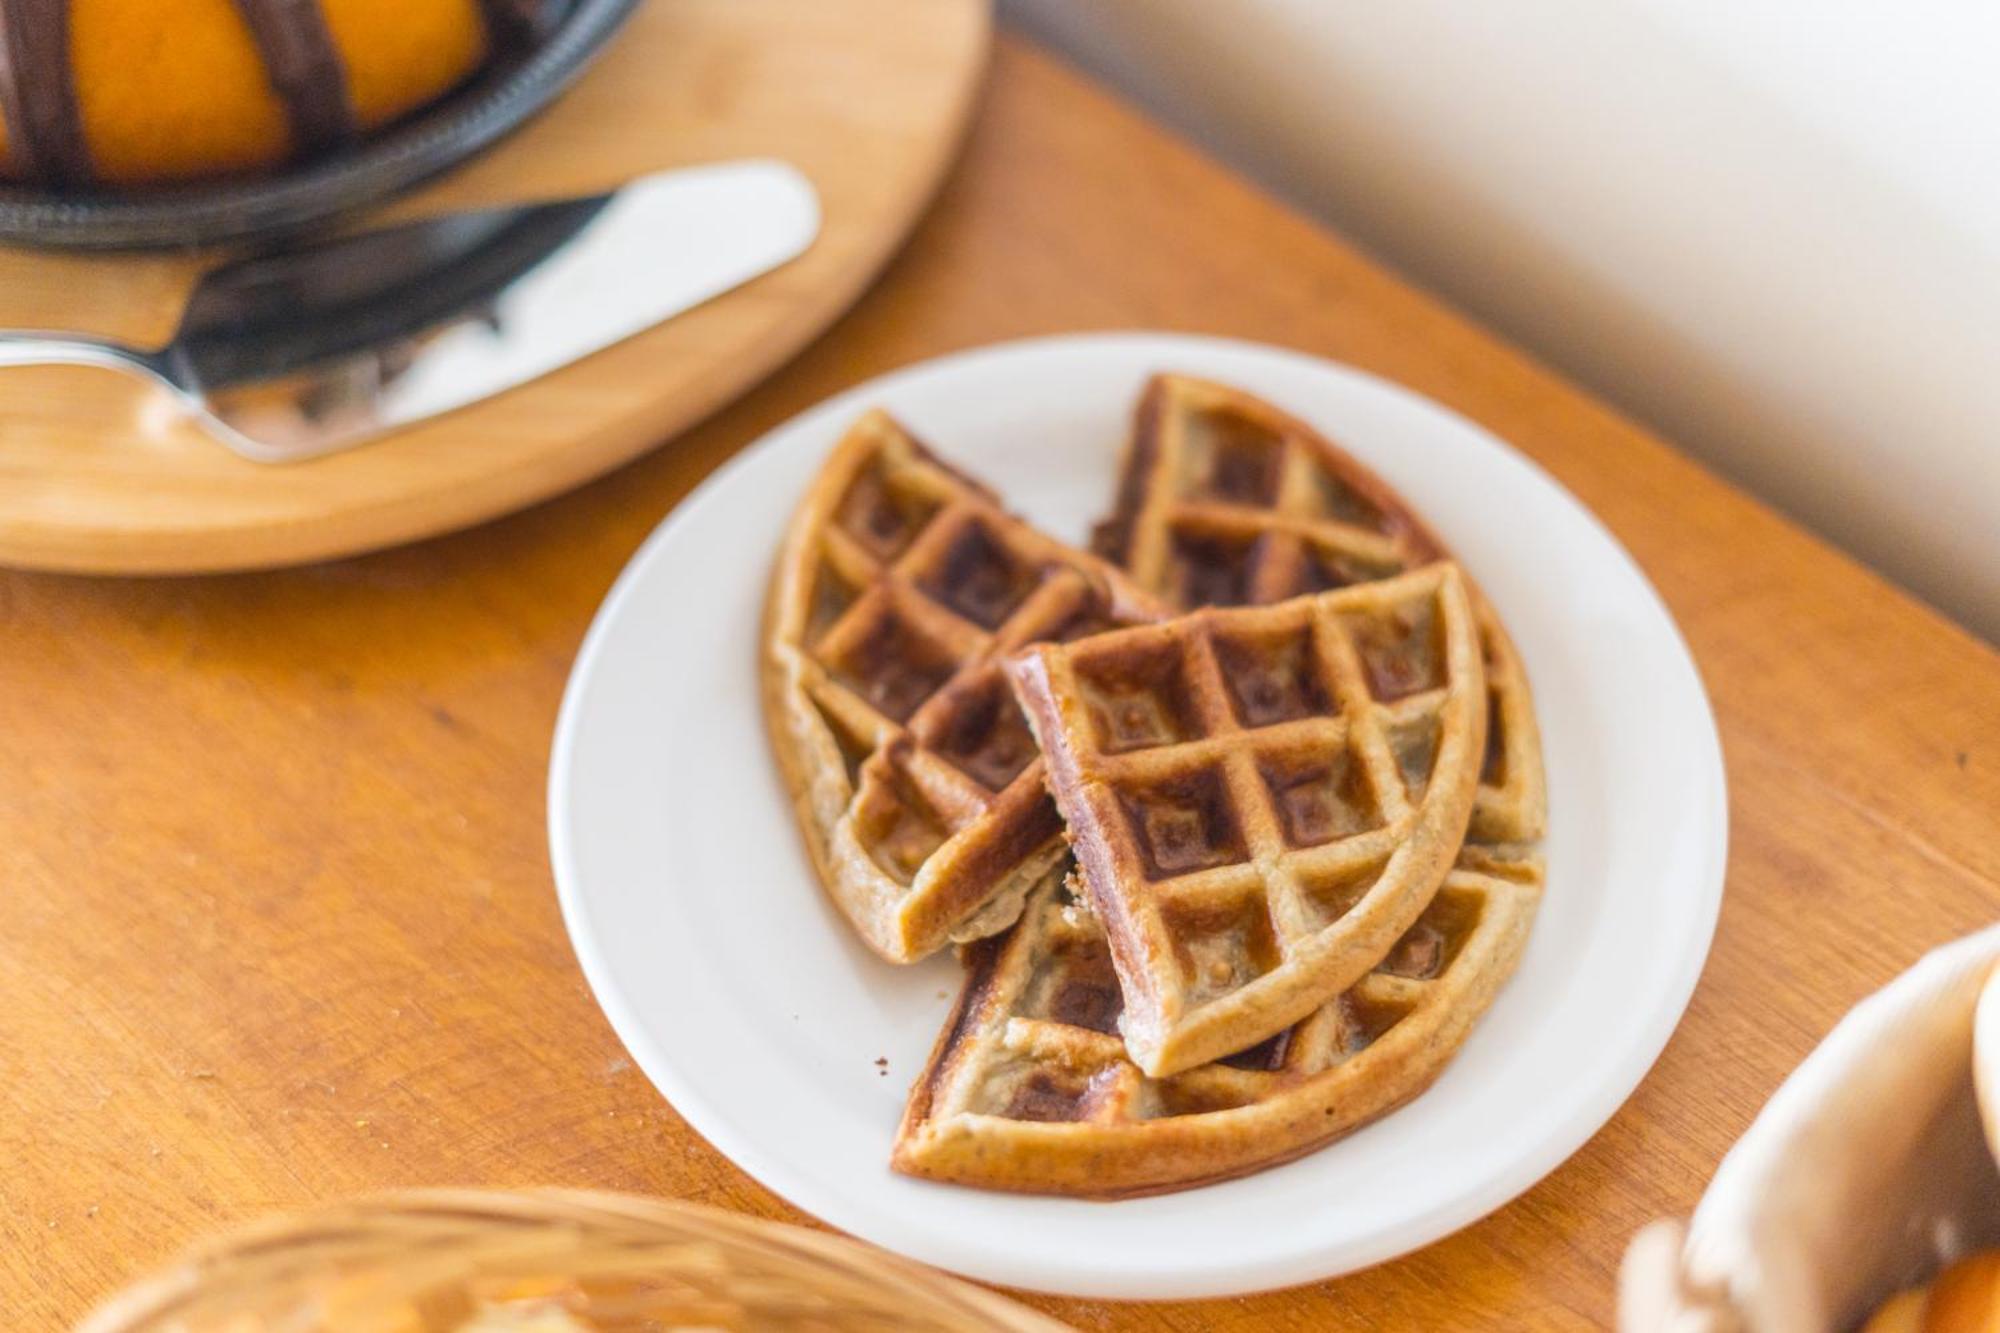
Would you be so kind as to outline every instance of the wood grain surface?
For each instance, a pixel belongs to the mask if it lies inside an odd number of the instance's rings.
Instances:
[[[1656,582],[1688,636],[1717,708],[1730,772],[1733,841],[1719,936],[1688,1015],[1657,1067],[1605,1131],[1515,1204],[1422,1253],[1333,1283],[1239,1300],[1153,1307],[1036,1299],[1035,1304],[1090,1329],[1591,1328],[1609,1320],[1619,1250],[1644,1219],[1685,1208],[1764,1098],[1846,1008],[1932,946],[2000,916],[2000,661],[1991,650],[1356,253],[1164,135],[1044,55],[1005,41],[966,157],[906,251],[850,314],[765,386],[666,449],[569,497],[471,532],[392,553],[276,574],[155,582],[19,575],[0,578],[0,880],[8,907],[0,947],[0,1327],[54,1328],[118,1283],[220,1224],[311,1200],[400,1185],[549,1183],[648,1192],[796,1219],[691,1133],[630,1064],[589,997],[560,927],[544,845],[544,766],[564,675],[596,604],[636,545],[687,490],[733,451],[821,397],[883,369],[993,339],[1061,330],[1149,325],[1260,338],[1335,357],[1403,382],[1476,419],[1541,461],[1609,524]],[[687,763],[767,762],[762,756],[688,756]]]
[[[102,369],[43,366],[0,374],[0,565],[119,574],[253,568],[347,554],[454,529],[563,491],[645,451],[754,384],[845,309],[907,233],[957,150],[986,64],[988,0],[644,0],[597,65],[544,114],[487,154],[379,215],[374,221],[595,192],[648,170],[761,156],[785,158],[815,182],[823,214],[820,234],[805,255],[700,307],[521,388],[400,431],[372,446],[281,468],[244,461],[171,413],[166,397],[140,381]],[[75,328],[157,346],[169,337],[193,280],[212,259],[168,253],[92,258],[0,250],[0,328]]]

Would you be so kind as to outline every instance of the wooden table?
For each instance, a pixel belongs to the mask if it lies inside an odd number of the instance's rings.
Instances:
[[[661,1193],[778,1217],[790,1211],[696,1138],[633,1068],[593,1004],[560,928],[546,860],[542,794],[551,728],[570,659],[602,594],[641,538],[711,467],[776,423],[856,379],[943,351],[1010,336],[1105,326],[1187,328],[1288,343],[1396,378],[1482,422],[1541,461],[1611,525],[1655,580],[1687,633],[1717,706],[1730,770],[1734,834],[1726,902],[1712,959],[1681,1030],[1631,1102],[1585,1149],[1511,1207],[1420,1254],[1332,1284],[1238,1301],[1152,1307],[1038,1301],[1081,1327],[1273,1329],[1603,1324],[1623,1241],[1647,1217],[1684,1208],[1762,1100],[1844,1009],[1931,946],[2000,916],[2000,660],[1986,647],[1140,119],[1044,55],[1005,41],[965,160],[912,244],[855,312],[761,390],[661,453],[566,499],[471,533],[378,557],[264,576],[169,582],[0,577],[0,894],[0,1327],[55,1327],[138,1269],[226,1222],[331,1196],[413,1183],[559,1183]]]

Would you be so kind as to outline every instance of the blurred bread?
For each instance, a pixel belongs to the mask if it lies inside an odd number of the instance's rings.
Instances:
[[[1975,1010],[1973,1045],[1973,1072],[1979,1110],[1987,1144],[1993,1152],[1996,1166],[2000,1166],[2000,966],[1996,966],[1984,985]]]
[[[1970,1256],[1947,1268],[1931,1285],[1899,1292],[1868,1321],[1862,1333],[2000,1333],[2000,1250],[1990,1250]],[[1973,1075],[1986,1142],[2000,1165],[2000,968],[1994,968],[1980,991],[1973,1018]]]
[[[1782,1085],[1719,1166],[1684,1236],[1671,1221],[1651,1225],[1634,1238],[1621,1279],[1620,1327],[1627,1333],[1738,1333],[1745,1329],[1792,1333],[1863,1327],[1880,1330],[2000,1326],[1962,1321],[1990,1300],[1991,1269],[1976,1267],[1942,1287],[1889,1297],[1934,1276],[1964,1255],[2000,1248],[2000,1172],[1990,1143],[2000,1002],[1988,989],[2000,954],[2000,924],[1936,948],[1887,987],[1858,1004]]]
[[[1962,1260],[1945,1270],[1931,1286],[1900,1292],[1887,1303],[1865,1324],[1862,1333],[2000,1333],[2000,1251],[1985,1251]]]

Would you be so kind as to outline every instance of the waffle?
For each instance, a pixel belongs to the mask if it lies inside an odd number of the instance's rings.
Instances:
[[[1115,512],[1095,533],[1094,548],[1132,574],[1136,582],[1182,608],[1268,602],[1392,576],[1446,557],[1445,548],[1392,488],[1305,424],[1240,391],[1178,375],[1155,376],[1142,396],[1122,472]],[[1488,747],[1471,825],[1474,836],[1498,843],[1540,839],[1547,809],[1540,740],[1529,686],[1516,649],[1492,609],[1473,588],[1490,693]]]
[[[1148,1078],[1130,1061],[1119,1038],[1120,992],[1106,935],[1069,886],[1053,879],[1033,893],[1016,928],[967,948],[970,972],[954,1013],[910,1097],[891,1161],[906,1174],[989,1188],[1105,1198],[1157,1193],[1235,1177],[1298,1157],[1404,1104],[1431,1084],[1514,969],[1541,894],[1540,860],[1514,849],[1468,847],[1421,917],[1362,981],[1281,1034],[1239,1054],[1165,1078]]]
[[[763,681],[767,722],[815,867],[837,904],[873,949],[894,962],[914,961],[948,943],[1002,931],[1018,915],[1024,896],[1062,857],[1061,822],[1045,791],[1038,753],[997,661],[1020,646],[1158,618],[1162,610],[1109,564],[1044,537],[1003,511],[992,492],[934,457],[888,416],[874,411],[857,423],[838,445],[795,514],[781,552],[766,609]]]
[[[1092,910],[1105,925],[1124,1000],[1122,1033],[1134,1063],[1157,1078],[1245,1048],[1300,1020],[1374,967],[1429,902],[1464,840],[1484,750],[1486,681],[1470,605],[1458,567],[1442,561],[1404,575],[1268,606],[1213,608],[1072,643],[1036,645],[1009,660],[1008,669],[1042,751]]]

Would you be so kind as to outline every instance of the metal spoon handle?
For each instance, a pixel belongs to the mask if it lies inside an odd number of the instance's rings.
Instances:
[[[73,334],[30,331],[0,331],[0,367],[62,364],[95,366],[136,373],[153,380],[167,380],[165,369],[153,354],[114,341]]]

